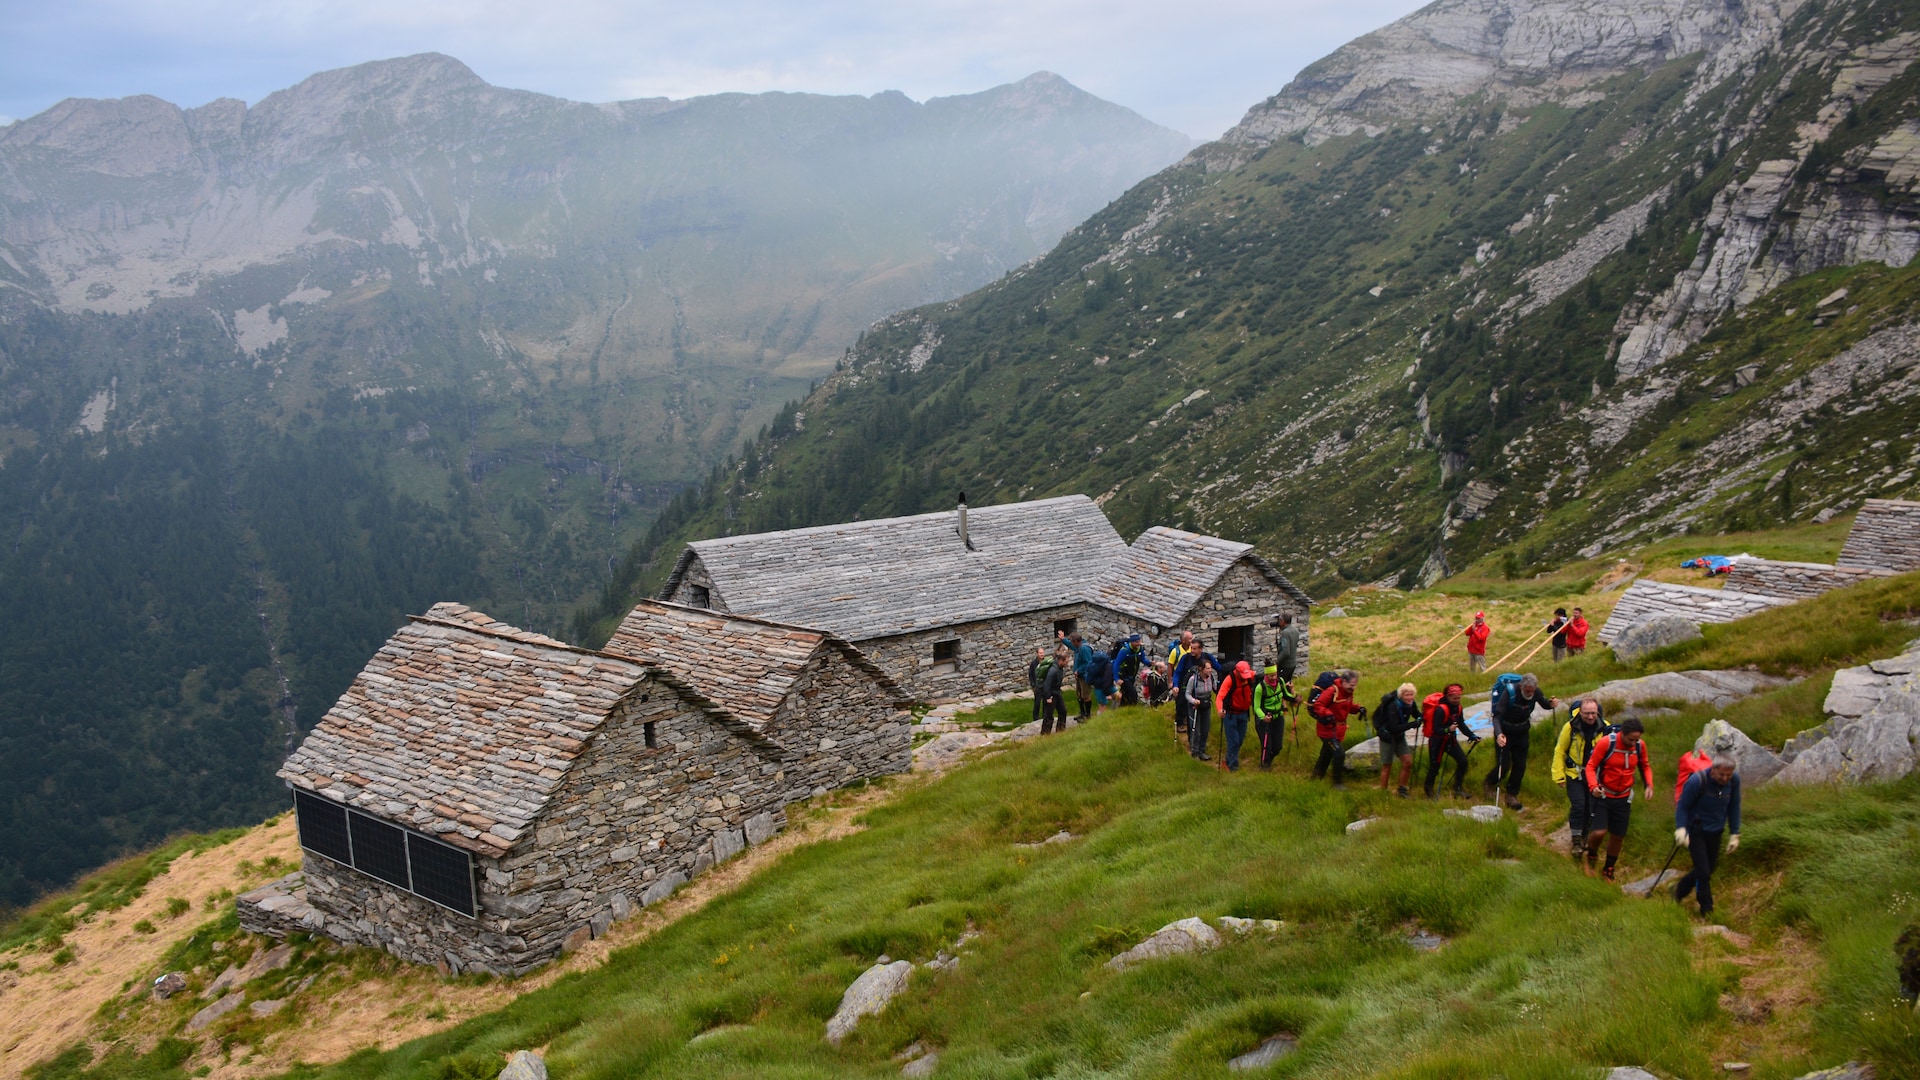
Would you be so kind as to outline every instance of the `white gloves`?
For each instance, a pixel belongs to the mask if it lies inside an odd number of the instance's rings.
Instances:
[[[1689,836],[1688,831],[1685,827],[1675,828],[1674,834],[1674,838],[1676,846],[1685,846],[1688,842]]]
[[[1726,849],[1729,854],[1737,850],[1740,844],[1740,834],[1734,833],[1729,836]]]

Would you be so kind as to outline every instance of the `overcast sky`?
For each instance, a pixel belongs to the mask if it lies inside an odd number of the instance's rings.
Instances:
[[[0,123],[32,115],[67,97],[114,97],[150,93],[189,107],[226,95],[252,102],[321,70],[429,50],[456,56],[494,84],[589,101],[777,90],[870,94],[896,88],[916,99],[981,90],[1044,69],[1197,138],[1212,138],[1236,122],[1247,107],[1280,89],[1301,67],[1354,37],[1418,8],[1416,0],[805,0],[632,0],[141,0],[0,0]]]

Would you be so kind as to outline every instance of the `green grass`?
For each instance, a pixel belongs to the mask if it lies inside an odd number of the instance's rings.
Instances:
[[[187,853],[204,851],[226,844],[248,831],[238,828],[177,838],[153,851],[124,858],[83,877],[74,887],[44,898],[25,909],[0,920],[0,952],[34,941],[51,942],[82,920],[98,912],[119,910],[138,897],[152,879],[164,873],[174,860]],[[177,915],[170,903],[169,915]]]

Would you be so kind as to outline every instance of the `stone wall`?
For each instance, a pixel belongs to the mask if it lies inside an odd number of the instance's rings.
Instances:
[[[1075,604],[855,643],[917,701],[936,702],[962,699],[1000,692],[1027,691],[1026,667],[1036,647],[1055,641],[1055,622],[1076,619],[1080,631],[1094,641],[1105,642],[1130,625],[1114,613],[1085,604]],[[936,664],[932,655],[936,641],[958,640],[958,656],[953,663]]]
[[[304,857],[305,901],[325,916],[324,934],[337,940],[381,948],[409,961],[444,965],[452,971],[524,972],[605,931],[612,922],[666,896],[687,879],[773,835],[784,822],[782,792],[787,788],[778,749],[746,738],[660,683],[648,682],[597,734],[534,824],[533,835],[500,859],[478,858],[480,914],[471,920],[311,852]],[[645,745],[648,722],[654,723],[654,748]]]
[[[1292,614],[1301,635],[1298,653],[1298,672],[1310,672],[1307,609],[1244,559],[1234,564],[1196,603],[1184,619],[1161,636],[1171,645],[1185,630],[1192,630],[1210,653],[1219,651],[1221,627],[1253,626],[1253,657],[1261,666],[1273,657],[1276,630],[1267,625],[1280,614]]]
[[[1899,572],[1920,569],[1920,502],[1899,500],[1868,499],[1863,504],[1850,531],[1838,560],[1841,566],[1871,568]]]
[[[1871,568],[1755,559],[1737,562],[1725,580],[1724,591],[1801,599],[1810,598],[1831,590],[1845,587],[1878,577],[1891,575],[1892,571]]]
[[[1695,623],[1725,623],[1790,602],[1786,598],[1657,582],[1643,579],[1634,581],[1621,597],[1597,636],[1600,643],[1608,644],[1630,627],[1657,616],[1672,615],[1683,617]]]
[[[868,672],[855,665],[839,648],[828,646],[821,649],[790,690],[781,710],[767,726],[767,733],[786,751],[784,801],[794,801],[860,780],[911,770],[911,716],[897,707],[882,684]]]

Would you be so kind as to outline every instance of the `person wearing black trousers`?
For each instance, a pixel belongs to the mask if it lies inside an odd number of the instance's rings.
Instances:
[[[1468,755],[1459,747],[1462,737],[1472,746],[1480,740],[1465,722],[1461,706],[1463,686],[1452,682],[1439,694],[1431,696],[1425,704],[1425,721],[1429,758],[1424,787],[1428,800],[1436,799],[1436,782],[1442,767],[1442,756],[1450,758],[1455,766],[1452,793],[1457,798],[1466,798],[1464,782],[1468,765]]]
[[[1522,676],[1516,689],[1504,693],[1497,684],[1491,703],[1490,713],[1499,751],[1494,768],[1485,779],[1483,786],[1488,797],[1493,799],[1504,779],[1507,808],[1517,812],[1523,808],[1518,796],[1527,765],[1533,712],[1537,709],[1555,710],[1560,703],[1557,699],[1547,697],[1541,690],[1536,676],[1530,673]]]
[[[1688,778],[1676,803],[1676,844],[1687,846],[1693,867],[1675,886],[1675,901],[1683,901],[1690,892],[1697,895],[1700,913],[1704,917],[1710,915],[1714,907],[1710,881],[1719,861],[1723,838],[1728,854],[1738,849],[1741,811],[1741,785],[1734,758],[1717,754],[1710,768]]]

